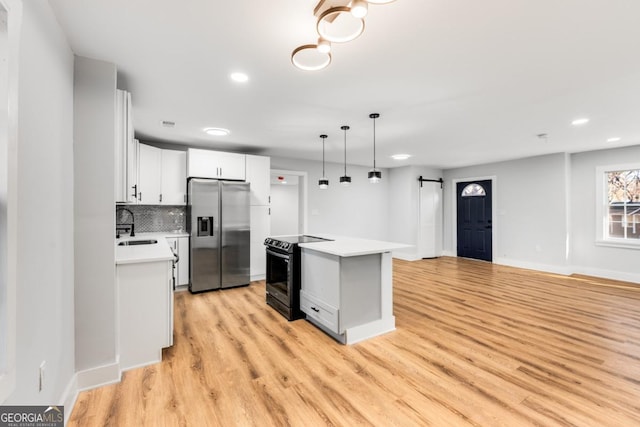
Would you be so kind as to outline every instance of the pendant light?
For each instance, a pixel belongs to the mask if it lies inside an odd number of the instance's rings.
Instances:
[[[340,184],[344,186],[349,186],[351,182],[351,177],[347,176],[346,163],[346,134],[350,127],[346,125],[342,125],[340,129],[344,131],[344,175],[340,177]]]
[[[368,116],[373,120],[373,170],[369,171],[368,176],[369,182],[374,184],[380,182],[381,178],[381,171],[376,169],[375,146],[376,137],[375,130],[375,120],[381,116],[377,113],[372,113]]]
[[[320,189],[327,189],[329,184],[329,180],[326,178],[325,171],[325,141],[327,137],[327,135],[323,134],[319,136],[322,140],[322,151],[323,155],[322,162],[322,176],[318,183]]]

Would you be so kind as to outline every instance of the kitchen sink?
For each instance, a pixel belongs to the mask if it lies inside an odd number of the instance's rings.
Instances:
[[[146,239],[148,240],[133,240],[125,241],[118,243],[118,246],[125,246],[142,245],[146,245],[155,244],[159,241],[151,239]]]

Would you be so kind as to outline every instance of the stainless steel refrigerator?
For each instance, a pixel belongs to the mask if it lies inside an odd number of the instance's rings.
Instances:
[[[217,289],[248,285],[250,280],[250,222],[249,199],[249,183],[241,182],[191,178],[188,182],[188,211],[190,238],[190,277],[189,290],[194,293]]]

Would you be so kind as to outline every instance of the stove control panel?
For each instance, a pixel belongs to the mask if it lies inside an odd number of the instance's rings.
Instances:
[[[282,241],[275,239],[271,238],[267,238],[264,243],[266,246],[275,248],[283,250],[289,252],[293,249],[294,244],[289,242]]]

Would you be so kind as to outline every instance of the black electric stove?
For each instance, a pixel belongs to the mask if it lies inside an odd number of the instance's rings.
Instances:
[[[305,315],[299,308],[301,281],[301,253],[299,243],[330,241],[330,239],[307,235],[292,235],[288,236],[270,237],[265,239],[266,253],[266,302],[289,320],[304,319]]]

